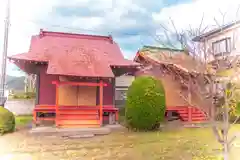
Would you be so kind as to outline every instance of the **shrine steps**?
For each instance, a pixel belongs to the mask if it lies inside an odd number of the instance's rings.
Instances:
[[[94,125],[92,124],[93,125],[85,124],[58,124],[58,126],[56,127],[61,128],[99,128],[99,124]]]
[[[193,107],[178,106],[176,107],[167,107],[167,111],[171,111],[176,112],[179,114],[181,120],[185,122],[201,122],[206,121],[208,120],[206,114],[204,112],[197,108]]]
[[[102,117],[100,117],[100,106],[59,106],[57,107],[53,105],[36,105],[36,106],[33,111],[33,124],[36,125],[41,125],[42,122],[50,121],[55,123],[56,126],[62,128],[91,128],[100,127],[104,120],[109,119],[108,124],[112,123],[113,114],[114,115],[115,115],[113,121],[117,122],[118,118],[118,109],[114,106],[108,105],[110,106],[103,106],[103,112],[111,113],[107,117],[102,114]],[[44,116],[38,116],[38,113],[42,113],[40,114]]]
[[[91,107],[85,108],[74,108],[74,111],[71,107],[69,108],[65,108],[63,109],[59,108],[59,109],[56,113],[56,122],[55,120],[56,126],[57,126],[61,128],[73,128],[98,127],[100,126],[100,119],[98,111],[99,111],[99,108],[89,108]]]

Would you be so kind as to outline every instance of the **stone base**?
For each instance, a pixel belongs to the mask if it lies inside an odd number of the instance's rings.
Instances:
[[[91,137],[98,135],[106,135],[111,133],[111,131],[118,129],[120,129],[125,128],[120,125],[116,124],[118,125],[108,125],[103,127],[97,128],[65,128],[47,127],[40,127],[32,128],[29,132],[34,135],[41,135],[46,136],[53,135],[58,135],[64,137],[82,138]]]

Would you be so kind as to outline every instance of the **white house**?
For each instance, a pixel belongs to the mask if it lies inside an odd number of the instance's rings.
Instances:
[[[205,48],[205,50],[208,54],[209,57],[211,52],[211,56],[215,56],[208,60],[219,59],[223,58],[221,57],[229,56],[233,56],[240,55],[240,21],[236,21],[231,23],[215,29],[207,32],[194,38],[193,37],[193,41],[198,42],[201,44],[202,48]]]

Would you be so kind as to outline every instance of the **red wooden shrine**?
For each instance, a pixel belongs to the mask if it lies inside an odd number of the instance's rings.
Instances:
[[[165,66],[166,69],[169,64],[177,64],[177,66],[182,66],[177,63],[181,62],[183,64],[189,63],[189,59],[177,59],[173,59],[174,55],[181,55],[184,51],[171,49],[151,46],[145,46],[137,52],[134,61],[142,64],[141,69],[134,73],[135,76],[150,75],[160,79],[164,86],[166,98],[166,117],[169,113],[171,116],[172,112],[178,113],[182,121],[189,122],[199,122],[208,120],[206,113],[198,107],[189,104],[184,98],[179,95],[185,91],[181,89],[181,84],[179,79],[177,80],[170,77],[170,78],[161,70],[159,66]],[[173,74],[181,75],[180,74],[184,75],[184,71],[193,69],[193,67],[181,67],[186,69],[181,72],[173,72]],[[196,105],[202,105],[195,99]],[[172,57],[168,58],[171,53]]]
[[[25,53],[18,54],[8,57],[11,61],[28,74],[37,74],[37,88],[36,105],[33,114],[35,124],[39,124],[43,121],[54,121],[57,127],[99,127],[106,123],[113,123],[118,120],[118,110],[115,106],[115,77],[135,70],[140,64],[124,59],[122,54],[118,45],[113,40],[111,36],[102,36],[53,32],[40,30],[39,35],[32,36],[29,51]]]

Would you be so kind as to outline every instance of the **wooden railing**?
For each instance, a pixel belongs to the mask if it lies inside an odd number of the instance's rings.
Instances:
[[[207,119],[207,118],[204,112],[199,109],[194,107],[182,106],[178,106],[174,107],[167,107],[167,111],[174,111],[178,113],[179,113],[180,116],[183,121],[194,122],[206,121]]]
[[[103,113],[100,113],[99,106],[63,106],[61,105],[57,107],[57,111],[55,105],[36,105],[33,112],[33,122],[36,124],[41,123],[39,122],[47,120],[46,121],[50,120],[53,121],[55,120],[56,126],[63,127],[97,127],[101,126],[101,122],[103,118]],[[115,118],[115,121],[118,121],[118,109],[113,106],[109,105],[110,106],[103,106],[103,112],[109,112],[111,116],[113,114]],[[39,117],[38,118],[37,113],[54,113],[56,117]]]

